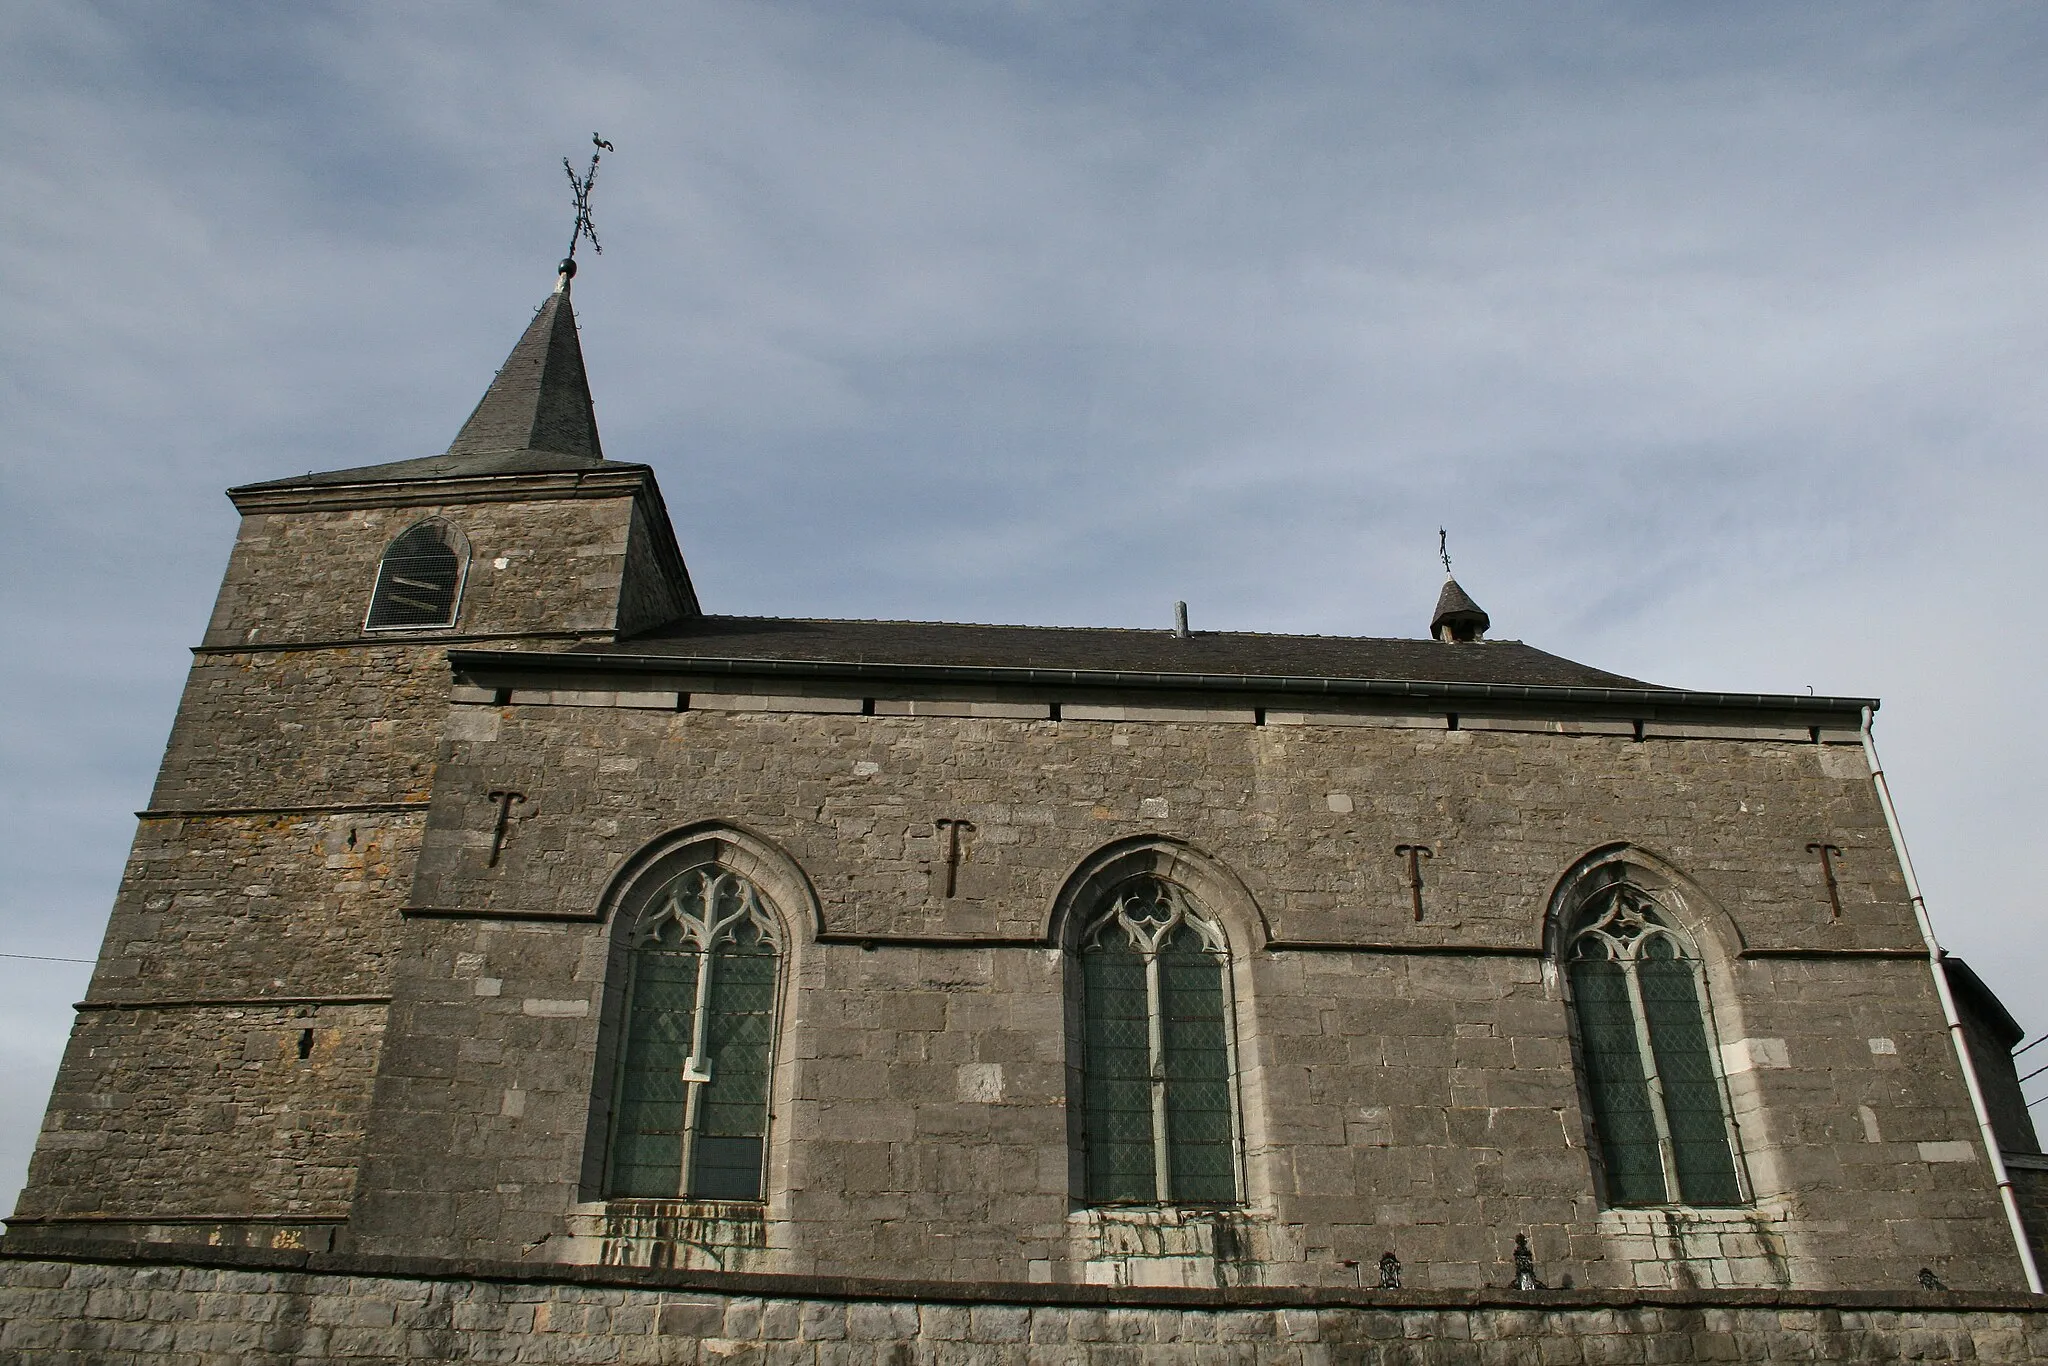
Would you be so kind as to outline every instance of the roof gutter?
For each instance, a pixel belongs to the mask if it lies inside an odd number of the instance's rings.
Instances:
[[[1451,701],[1483,701],[1618,706],[1632,709],[1677,708],[1837,714],[1876,711],[1878,699],[1689,691],[1676,689],[1418,681],[1307,676],[1191,673],[650,655],[612,653],[451,650],[448,658],[455,673],[494,669],[550,673],[624,673],[770,677],[852,681],[933,682],[1282,694]]]

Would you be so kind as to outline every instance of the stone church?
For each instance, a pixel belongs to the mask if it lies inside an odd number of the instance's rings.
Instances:
[[[1874,699],[1717,693],[1648,684],[1490,636],[1488,615],[1452,580],[1416,639],[732,617],[701,606],[652,469],[602,454],[565,271],[445,454],[233,488],[242,521],[3,1248],[0,1343],[115,1351],[122,1321],[165,1322],[166,1275],[247,1336],[222,1359],[342,1360],[344,1331],[388,1335],[348,1359],[459,1358],[492,1332],[609,1348],[536,1360],[694,1360],[714,1346],[771,1360],[1115,1360],[1115,1341],[1170,1360],[1376,1360],[1369,1338],[1440,1338],[1438,1361],[1536,1359],[1475,1346],[1528,1333],[1672,1332],[1670,1315],[1725,1313],[1765,1360],[1798,1333],[1875,1333],[1916,1305],[1989,1353],[2048,1360],[2027,1218],[2046,1173],[2007,1056],[2020,1031],[1978,980],[1934,945],[1868,738]],[[86,1284],[142,1307],[95,1318]]]

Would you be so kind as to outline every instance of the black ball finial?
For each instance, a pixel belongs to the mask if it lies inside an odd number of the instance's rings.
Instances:
[[[558,272],[564,279],[573,279],[577,271],[577,264],[573,257],[566,257],[559,263]]]

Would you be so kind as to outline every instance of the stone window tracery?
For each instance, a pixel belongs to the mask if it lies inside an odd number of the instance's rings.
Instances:
[[[415,524],[395,538],[384,551],[365,624],[365,630],[390,630],[444,628],[455,624],[466,564],[466,550],[458,533],[437,519]]]
[[[1083,1133],[1087,1199],[1094,1204],[1211,1205],[1238,1200],[1238,1129],[1227,944],[1219,928],[1200,913],[1182,888],[1157,877],[1140,876],[1113,887],[1080,935]]]
[[[1674,1204],[1724,1206],[1743,1203],[1728,1108],[1717,1069],[1700,960],[1654,895],[1630,879],[1625,866],[1611,865],[1596,872],[1594,889],[1582,899],[1562,945],[1608,1203],[1621,1206]]]
[[[711,862],[679,872],[643,905],[630,931],[628,980],[605,1176],[606,1197],[756,1201],[761,1199],[782,950],[780,923],[753,882],[732,870]]]

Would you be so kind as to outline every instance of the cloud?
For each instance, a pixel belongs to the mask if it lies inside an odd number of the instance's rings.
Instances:
[[[656,464],[706,602],[732,612],[1162,625],[1177,597],[1208,627],[1419,635],[1435,596],[1434,530],[1448,525],[1461,577],[1506,634],[1625,674],[1702,687],[1882,694],[1880,731],[1937,920],[2030,1025],[2048,1027],[2028,988],[2048,967],[2028,884],[2007,870],[2048,814],[2037,791],[2043,507],[2048,270],[2042,263],[2048,17],[2024,7],[1085,5],[1075,3],[309,6],[20,3],[2,21],[0,402],[11,436],[0,482],[9,653],[0,664],[0,816],[8,831],[0,949],[90,956],[233,530],[228,484],[439,451],[550,284],[568,224],[558,158],[610,136],[596,202],[605,248],[576,286],[607,452]],[[7,1081],[10,1116],[40,1111],[34,1080]],[[30,1142],[26,1118],[0,1140],[0,1165]]]

